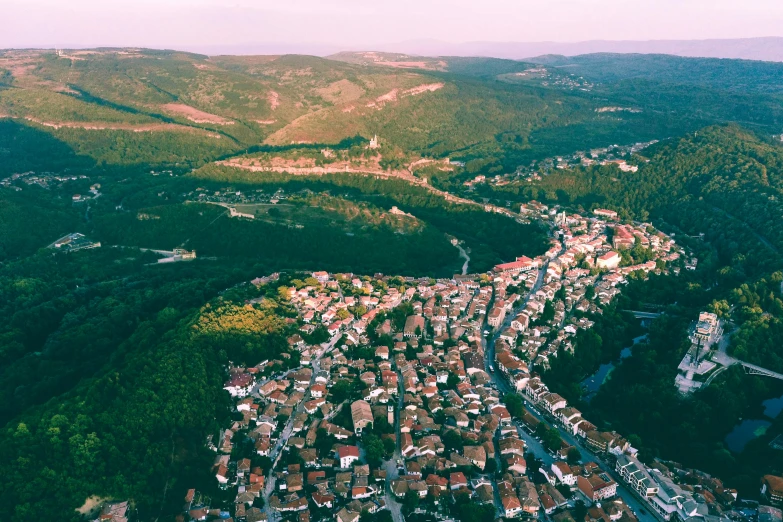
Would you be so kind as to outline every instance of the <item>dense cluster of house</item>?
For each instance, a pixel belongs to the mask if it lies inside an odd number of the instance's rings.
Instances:
[[[573,499],[580,498],[590,507],[585,520],[635,522],[635,514],[617,495],[620,480],[666,520],[714,517],[716,503],[730,502],[734,493],[710,478],[700,490],[684,485],[679,470],[661,465],[651,470],[636,459],[636,451],[619,433],[601,431],[543,383],[534,370],[545,366],[562,350],[572,350],[575,332],[593,326],[587,315],[597,313],[616,296],[630,271],[662,271],[680,255],[672,240],[646,226],[612,224],[611,210],[589,218],[562,214],[553,216],[555,234],[548,252],[534,259],[522,256],[487,273],[439,280],[315,272],[296,284],[278,287],[276,292],[297,309],[296,332],[289,337],[287,359],[298,353],[299,367],[273,373],[286,361],[265,361],[252,368],[230,368],[225,388],[235,400],[236,419],[209,446],[217,453],[213,469],[220,487],[237,491],[233,508],[220,517],[253,522],[292,513],[301,522],[325,518],[356,522],[363,512],[395,511],[418,498],[426,510],[447,512],[447,506],[460,497],[491,506],[500,517],[547,514],[559,522],[573,521]],[[524,429],[534,434],[543,416],[602,461],[568,464],[570,445],[563,441],[550,468],[540,470],[548,482],[536,484],[527,465]],[[513,420],[493,379],[496,370],[531,404],[520,419]],[[600,259],[640,244],[649,250],[652,263],[605,267]],[[191,519],[203,520],[215,511],[191,499],[187,509]],[[367,437],[379,437],[383,445],[383,460],[367,458]],[[252,281],[258,286],[278,284],[278,275]],[[318,331],[327,332],[323,343],[307,343]]]
[[[616,470],[622,479],[642,497],[649,502],[651,507],[665,520],[694,520],[716,521],[734,518],[731,513],[733,505],[737,499],[737,490],[725,488],[720,480],[697,470],[684,471],[675,464],[656,461],[652,467],[648,468],[632,455],[619,455],[616,461]]]
[[[301,515],[325,509],[344,522],[354,522],[362,512],[386,509],[388,501],[401,501],[411,491],[438,504],[442,497],[467,494],[492,505],[495,489],[490,479],[480,475],[490,459],[494,470],[501,458],[518,477],[509,481],[517,491],[530,490],[532,499],[538,498],[531,482],[525,490],[524,444],[511,424],[511,418],[485,369],[482,328],[494,292],[489,278],[477,276],[444,280],[355,277],[351,275],[314,272],[306,285],[281,289],[300,314],[300,332],[289,337],[289,348],[299,352],[301,368],[275,377],[260,377],[274,361],[266,361],[253,368],[230,368],[225,388],[236,400],[236,409],[243,418],[221,433],[216,445],[215,476],[222,487],[238,487],[234,518],[257,521],[267,513],[253,506],[257,497],[268,499],[267,507],[275,513],[297,512]],[[383,466],[371,469],[360,451],[362,434],[382,419],[392,428],[382,436],[391,440],[399,463],[391,465],[391,477]],[[266,478],[246,459],[231,461],[235,443],[246,444],[249,437],[258,455],[272,459],[272,472]],[[334,405],[332,388],[341,381],[361,383],[350,400]],[[303,339],[320,327],[328,330],[330,342],[310,346]],[[404,304],[408,307],[403,321],[395,321],[389,312]],[[334,443],[326,449],[317,441],[323,435]],[[499,449],[492,440],[500,429],[502,435]],[[296,454],[298,463],[289,464],[288,454]]]
[[[523,275],[527,266],[537,267],[547,263],[542,287],[531,294],[525,307],[495,343],[495,360],[499,369],[524,397],[560,426],[562,431],[580,439],[583,447],[614,465],[615,476],[619,478],[665,520],[721,520],[736,500],[736,491],[725,489],[720,481],[697,471],[704,484],[698,490],[682,483],[683,474],[659,462],[650,470],[636,458],[636,450],[618,433],[600,431],[557,393],[551,392],[541,380],[529,373],[525,359],[540,367],[548,366],[548,358],[557,355],[559,349],[573,350],[571,339],[577,328],[589,328],[592,324],[586,319],[566,320],[575,311],[598,313],[619,291],[616,286],[625,282],[624,276],[631,272],[661,270],[668,265],[654,262],[624,267],[601,265],[602,257],[640,245],[650,249],[654,257],[667,263],[678,259],[682,252],[674,249],[674,242],[661,234],[640,226],[626,225],[611,225],[612,241],[608,241],[605,232],[610,227],[605,220],[617,219],[614,211],[598,209],[593,219],[561,215],[556,217],[561,245],[555,244],[545,257],[549,260],[525,260],[517,265],[498,265],[495,270],[501,277],[494,283],[500,287],[523,283],[528,287],[530,279]],[[551,482],[577,488],[587,502],[599,502],[615,497],[617,485],[611,474],[600,469],[596,463],[574,466],[565,463],[569,446],[564,441],[558,458],[546,475]],[[526,409],[522,421],[527,429],[534,431],[540,421]],[[555,306],[544,324],[540,321],[545,304],[555,301]],[[584,265],[600,268],[601,272],[573,265],[580,256]],[[536,211],[547,212],[542,205]],[[587,287],[594,289],[587,295]]]
[[[83,174],[56,174],[52,172],[39,172],[30,171],[22,173],[16,173],[4,178],[0,178],[0,187],[5,187],[17,191],[23,190],[18,184],[23,183],[28,186],[35,185],[45,189],[53,187],[59,187],[68,182],[85,180],[90,178]],[[99,183],[90,187],[92,193],[94,189],[93,195],[97,195],[97,191],[100,187]]]
[[[555,214],[554,219],[556,234],[551,247],[544,255],[534,259],[522,257],[513,262],[495,266],[493,283],[495,299],[487,324],[499,329],[521,296],[508,289],[533,289],[522,308],[500,335],[495,348],[498,367],[506,373],[518,390],[523,389],[528,377],[524,359],[540,367],[547,367],[551,357],[556,357],[559,350],[573,351],[573,337],[579,329],[588,329],[594,324],[583,315],[598,313],[617,296],[628,275],[634,272],[659,272],[682,255],[673,240],[649,227],[631,225],[611,224],[607,221],[617,217],[613,211],[598,209],[595,218],[587,218],[577,215]],[[621,265],[621,252],[639,244],[646,250],[652,259],[643,263]],[[542,214],[549,214],[548,207],[532,201],[528,207]],[[539,288],[533,288],[539,276],[542,284]],[[552,307],[549,314],[544,313],[548,305]]]

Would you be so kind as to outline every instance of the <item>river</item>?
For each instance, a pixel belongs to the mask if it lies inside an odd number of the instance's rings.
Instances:
[[[596,372],[581,382],[581,386],[585,392],[583,399],[587,402],[589,402],[606,380],[619,361],[630,356],[632,352],[632,347],[625,347],[621,352],[618,360],[608,363],[602,364]],[[633,343],[634,345],[647,339],[647,334],[634,338]]]
[[[745,419],[740,421],[726,437],[724,440],[729,450],[735,453],[741,453],[749,442],[765,434],[767,430],[771,425],[773,420],[783,411],[783,396],[762,401],[762,405],[764,408],[763,419]]]
[[[461,258],[465,259],[464,263],[462,267],[462,275],[466,275],[468,273],[468,269],[470,258],[467,252],[458,242],[455,246],[459,250],[459,254]]]

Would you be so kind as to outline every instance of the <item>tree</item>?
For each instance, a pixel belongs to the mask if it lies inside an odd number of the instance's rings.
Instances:
[[[495,520],[495,508],[491,505],[471,502],[469,496],[459,496],[456,505],[458,517],[461,522],[485,522]]]
[[[307,286],[319,287],[320,285],[319,281],[315,278],[311,276],[305,279],[304,279],[303,283]]]
[[[272,469],[272,459],[267,456],[260,456],[255,462],[265,473]]]
[[[405,509],[409,512],[415,510],[419,506],[420,502],[420,497],[417,491],[410,490],[406,492],[403,501],[403,505]]]
[[[373,424],[373,432],[377,434],[391,434],[395,432],[394,425],[390,424],[386,416],[379,416],[375,418]]]
[[[334,445],[336,441],[335,437],[331,436],[327,432],[324,428],[318,428],[316,435],[316,439],[314,446],[317,451],[319,456],[322,458],[329,456]]]
[[[343,379],[333,385],[331,389],[332,400],[334,404],[339,404],[346,400],[350,398],[353,386],[350,381]]]
[[[384,444],[379,437],[371,433],[367,433],[363,439],[363,445],[367,462],[373,467],[378,467],[382,462],[385,452]]]
[[[493,458],[488,458],[485,464],[485,467],[483,471],[488,474],[496,473],[497,469],[497,461]]]
[[[545,446],[551,451],[557,451],[561,449],[562,444],[562,440],[558,430],[554,429],[548,429],[545,435],[542,440]]]
[[[582,456],[579,450],[575,447],[570,447],[567,454],[567,459],[568,463],[573,465],[578,464],[581,460]]]
[[[396,444],[394,440],[390,438],[383,438],[382,440],[386,456],[389,456],[393,454],[396,448]]]
[[[457,387],[460,382],[460,381],[459,377],[455,374],[450,372],[447,378],[447,388],[454,390],[456,390]]]
[[[462,452],[464,446],[461,435],[458,430],[452,429],[443,434],[442,441],[447,451],[451,452],[455,450],[461,452]]]
[[[506,393],[503,398],[506,408],[511,416],[515,418],[521,418],[524,413],[523,399],[519,394],[511,393]]]
[[[544,324],[554,319],[555,313],[555,309],[552,301],[548,300],[545,303],[544,308],[539,318],[538,323],[540,324]]]
[[[576,500],[572,513],[575,520],[580,521],[584,520],[587,514],[587,508],[585,504],[582,500]]]

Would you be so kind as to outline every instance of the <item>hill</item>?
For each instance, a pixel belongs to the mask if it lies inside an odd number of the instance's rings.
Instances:
[[[677,135],[715,122],[740,121],[766,130],[781,123],[779,104],[774,97],[779,69],[750,62],[716,64],[669,57],[644,59],[630,65],[626,58],[612,56],[594,66],[595,57],[584,68],[605,71],[596,77],[554,63],[532,74],[530,64],[506,60],[471,58],[415,58],[387,54],[347,53],[328,59],[305,56],[206,56],[183,52],[136,49],[67,50],[59,56],[47,51],[4,51],[0,56],[0,117],[52,137],[79,157],[101,165],[199,165],[261,146],[287,146],[292,143],[333,144],[358,135],[368,139],[377,133],[388,144],[414,156],[448,156],[467,160],[490,156],[494,158],[483,170],[513,170],[518,164],[573,148],[578,141],[606,144]],[[706,77],[716,78],[720,70],[735,82],[701,82],[695,93],[677,89],[689,67],[695,67]],[[595,112],[603,106],[632,103],[641,110],[634,116]],[[680,76],[658,78],[663,68],[678,68]],[[741,77],[754,94],[738,94]]]
[[[596,53],[568,57],[560,55],[547,55],[527,59],[528,62],[556,67],[601,83],[611,83],[625,80],[642,79],[659,83],[685,84],[747,94],[752,93],[783,93],[783,64],[770,62],[730,59],[704,58],[687,58],[662,54]]]
[[[280,285],[295,285],[292,272],[316,270],[449,277],[463,265],[454,242],[466,251],[471,272],[483,272],[522,253],[534,257],[548,248],[547,229],[514,213],[520,203],[534,199],[588,212],[600,206],[617,210],[622,219],[651,221],[697,253],[699,269],[681,279],[654,276],[647,282],[632,280],[618,308],[649,304],[667,311],[642,345],[618,368],[591,405],[579,405],[581,374],[600,363],[604,346],[621,349],[622,334],[635,329],[614,309],[597,322],[591,357],[574,354],[585,367],[571,368],[569,356],[561,352],[544,378],[567,383],[564,393],[605,427],[628,435],[644,457],[673,457],[755,489],[758,472],[783,470],[767,439],[783,431],[783,418],[747,454],[729,455],[721,442],[727,428],[777,389],[764,383],[748,386],[739,372],[728,372],[691,401],[679,397],[671,384],[692,312],[709,308],[738,325],[731,352],[747,360],[783,370],[783,303],[781,296],[783,146],[772,138],[783,122],[777,65],[673,58],[604,56],[540,59],[540,63],[474,58],[420,58],[394,54],[371,56],[207,56],[172,51],[100,49],[55,55],[41,51],[5,51],[0,57],[0,394],[0,459],[8,464],[7,480],[0,481],[0,520],[78,519],[75,510],[91,495],[133,499],[143,519],[165,519],[182,508],[167,492],[195,487],[221,500],[204,442],[229,421],[221,387],[228,362],[253,364],[285,353],[269,372],[295,365],[299,352],[287,349],[293,315],[276,290],[232,285],[280,270]],[[653,139],[659,144],[623,156],[639,170],[625,172],[610,164],[581,167],[557,161],[557,154]],[[83,232],[104,245],[101,249],[70,254],[39,249],[72,230]],[[188,263],[160,263],[148,248],[172,249],[181,246],[198,251],[198,259]],[[537,177],[515,175],[517,166],[552,157],[550,170],[532,163]],[[468,189],[464,181],[486,176]]]
[[[76,510],[90,497],[131,499],[142,521],[160,517],[171,520],[181,509],[181,498],[165,495],[169,487],[180,489],[197,485],[220,495],[209,469],[215,455],[204,446],[205,439],[217,432],[221,422],[228,422],[228,397],[222,389],[227,361],[255,363],[287,352],[285,314],[267,302],[266,307],[243,305],[244,295],[217,297],[217,292],[246,278],[253,270],[210,264],[144,269],[150,257],[135,250],[102,250],[66,255],[40,255],[0,267],[0,294],[4,295],[0,325],[0,422],[0,458],[8,463],[7,480],[0,481],[0,519],[36,520],[43,517],[66,521],[84,520]]]

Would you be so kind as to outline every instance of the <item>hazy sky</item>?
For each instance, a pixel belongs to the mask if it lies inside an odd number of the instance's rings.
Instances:
[[[366,49],[375,44],[431,39],[453,42],[478,41],[553,41],[568,42],[597,39],[622,40],[731,38],[765,36],[783,36],[783,0],[366,0],[66,0],[0,0],[0,47],[109,46],[130,46],[161,47],[197,50],[253,44],[282,43],[300,45],[318,43],[346,49]]]

